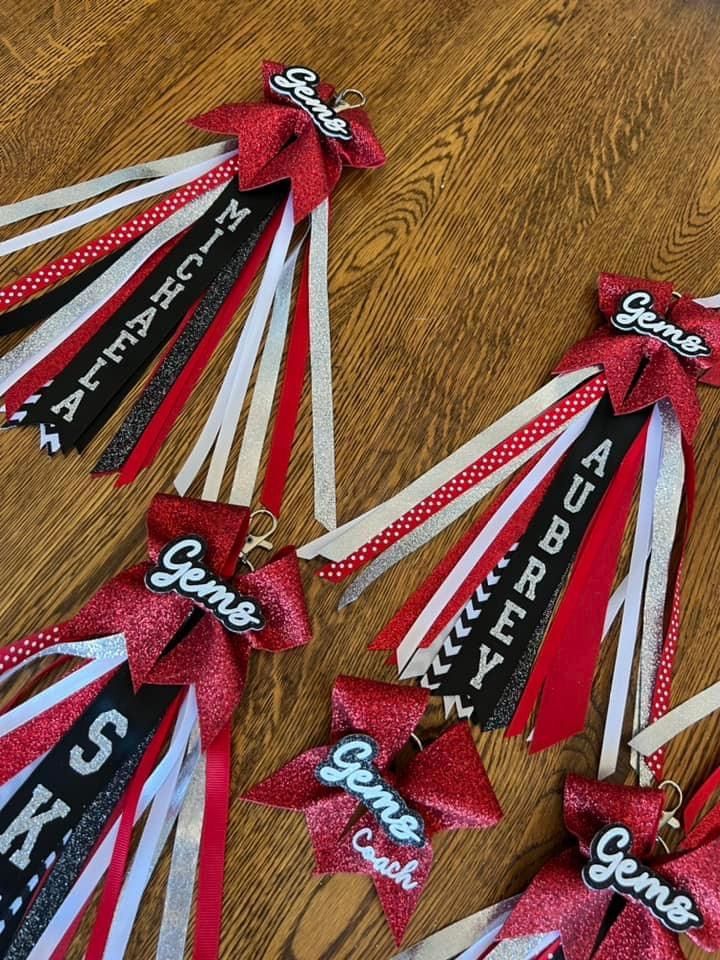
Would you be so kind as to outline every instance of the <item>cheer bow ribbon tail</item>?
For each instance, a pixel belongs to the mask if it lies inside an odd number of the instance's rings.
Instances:
[[[683,960],[678,935],[683,931],[705,952],[720,950],[720,904],[718,900],[720,827],[716,807],[687,835],[677,854],[654,856],[665,801],[661,790],[611,785],[571,775],[566,779],[563,810],[565,825],[578,843],[545,865],[520,897],[497,905],[457,923],[409,949],[395,960],[520,960],[544,960],[551,955],[556,960],[609,960],[624,956],[640,956],[654,960]],[[624,844],[603,843],[601,837],[614,836],[619,826],[624,832]],[[599,873],[589,868],[596,863]]]
[[[509,477],[517,476],[382,631],[371,647],[393,651],[402,678],[416,677],[451,709],[489,729],[507,727],[510,735],[522,733],[536,710],[531,749],[541,750],[584,729],[600,644],[621,611],[622,619],[600,767],[603,778],[616,768],[636,646],[639,664],[634,723],[637,731],[667,711],[678,631],[682,555],[694,499],[693,441],[700,414],[695,382],[717,382],[720,317],[717,303],[674,294],[672,284],[604,274],[599,281],[600,305],[607,324],[568,352],[551,383],[386,503],[300,549],[301,557],[326,556],[330,561],[319,574],[334,583],[357,573],[344,598],[353,601],[374,580]],[[640,494],[628,575],[619,586],[615,581],[639,476]],[[646,760],[637,757],[643,784],[662,774],[661,750]]]
[[[47,688],[15,702],[0,717],[0,855],[4,863],[0,885],[0,955],[7,958],[52,957],[63,952],[102,878],[107,874],[87,955],[90,960],[123,956],[142,897],[164,845],[175,826],[175,840],[157,956],[170,959],[183,953],[197,867],[195,960],[214,960],[219,950],[225,835],[228,815],[231,717],[243,693],[250,650],[282,651],[307,643],[311,635],[296,556],[288,549],[256,573],[234,575],[248,533],[249,515],[245,508],[159,495],[148,512],[149,560],[114,577],[70,620],[14,643],[2,652],[4,679],[41,656],[79,657],[89,661]],[[133,825],[149,810],[133,858],[130,854]]]
[[[386,160],[365,113],[342,99],[310,69],[268,62],[263,65],[265,102],[225,105],[190,121],[201,129],[233,136],[234,140],[125,170],[0,209],[0,225],[92,197],[129,180],[145,178],[149,181],[46,226],[0,243],[2,255],[90,221],[137,199],[175,190],[146,212],[0,290],[0,334],[36,327],[23,341],[0,358],[0,394],[5,396],[9,426],[39,426],[42,444],[51,452],[85,448],[144,374],[146,367],[159,357],[143,391],[95,466],[98,473],[118,472],[120,483],[131,482],[155,457],[265,260],[263,276],[212,412],[176,483],[181,493],[188,489],[212,453],[202,496],[217,497],[261,345],[265,339],[243,451],[234,474],[232,503],[248,504],[252,499],[284,350],[296,262],[304,245],[305,278],[287,351],[283,407],[269,444],[278,467],[261,492],[264,504],[276,515],[280,508],[308,352],[312,378],[316,515],[328,528],[335,525],[334,451],[327,276],[329,200],[344,167],[378,167]],[[302,222],[309,225],[295,249],[289,250],[294,227]]]
[[[371,875],[395,939],[400,942],[421,895],[433,862],[432,838],[435,833],[447,830],[489,828],[498,822],[502,814],[467,725],[456,724],[420,752],[401,770],[396,769],[397,754],[407,745],[428,704],[427,691],[348,677],[337,678],[332,693],[331,743],[304,752],[246,794],[245,799],[270,806],[303,812],[314,848],[317,872],[324,874],[343,872]],[[394,819],[414,823],[414,837],[398,839]],[[370,788],[364,800],[362,787],[353,786],[353,772],[362,767],[362,782]],[[384,817],[372,812],[373,799],[391,814]]]

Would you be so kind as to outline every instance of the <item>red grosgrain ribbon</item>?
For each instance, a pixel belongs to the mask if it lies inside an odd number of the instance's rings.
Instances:
[[[396,940],[400,941],[419,899],[432,863],[432,835],[444,830],[489,828],[498,822],[502,814],[466,723],[456,724],[414,757],[404,770],[396,769],[396,755],[405,745],[425,712],[429,696],[424,690],[347,677],[337,678],[332,695],[332,722],[330,743],[303,753],[245,795],[245,800],[303,812],[315,851],[318,873],[352,872],[371,875]],[[391,799],[404,811],[406,831],[401,832],[382,811],[382,799],[374,808],[373,798]],[[366,809],[360,819],[354,819],[359,803]],[[362,785],[373,787],[363,801]],[[363,768],[364,773],[354,781],[353,772]]]
[[[637,437],[601,503],[581,546],[567,590],[553,620],[507,733],[509,737],[523,733],[533,706],[542,691],[531,748],[533,752],[542,750],[583,730],[603,631],[606,612],[614,580],[626,525],[643,459],[646,429]],[[578,623],[583,623],[582,637],[578,638]]]
[[[576,846],[560,854],[540,870],[516,906],[502,931],[502,940],[560,931],[565,960],[609,960],[642,956],[644,960],[679,960],[683,956],[669,912],[661,920],[662,902],[670,903],[674,893],[690,898],[701,922],[685,931],[697,946],[708,952],[720,950],[720,831],[716,824],[688,836],[679,853],[668,856],[653,857],[665,799],[660,790],[623,787],[570,775],[566,780],[563,810],[565,825],[578,841]],[[598,839],[610,828],[620,825],[629,831],[631,842],[623,857],[637,860],[637,870],[622,870],[598,852]],[[633,891],[629,879],[647,871],[670,890],[657,898]],[[590,862],[606,865],[607,884],[585,879]],[[608,912],[617,891],[626,900],[620,913]],[[646,892],[656,885],[644,885]]]
[[[278,403],[264,483],[261,494],[261,502],[275,517],[280,515],[296,429],[310,349],[308,267],[308,255],[306,251],[289,339],[285,370]]]
[[[223,904],[226,839],[228,823],[231,780],[231,731],[229,723],[222,729],[209,748],[207,758],[205,812],[202,831],[198,873],[198,895],[193,960],[216,960],[219,954]]]
[[[326,135],[317,125],[310,110],[302,107],[291,97],[278,92],[273,79],[293,71],[315,76],[314,72],[299,67],[287,68],[278,62],[263,62],[263,75],[265,102],[225,104],[189,121],[200,129],[238,137],[238,176],[241,189],[248,190],[286,179],[291,180],[295,221],[299,222],[332,193],[344,167],[372,168],[384,165],[385,155],[373,131],[367,114],[361,109],[344,110],[343,119],[349,133],[349,138]],[[330,106],[335,99],[335,88],[328,83],[316,83],[316,96]]]
[[[575,370],[591,365],[601,365],[607,378],[608,390],[615,412],[621,414],[639,410],[667,397],[671,401],[687,441],[691,443],[701,415],[695,384],[698,379],[714,385],[720,367],[718,363],[720,343],[720,311],[702,306],[689,297],[673,295],[674,284],[602,273],[598,281],[600,309],[608,323],[571,348],[563,358],[556,372]],[[677,351],[697,349],[701,340],[708,352],[689,356]],[[637,297],[645,293],[647,302]]]

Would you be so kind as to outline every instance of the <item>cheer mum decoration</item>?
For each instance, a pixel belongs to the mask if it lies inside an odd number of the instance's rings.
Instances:
[[[523,895],[488,908],[437,933],[394,960],[594,960],[640,957],[650,960],[683,960],[679,937],[686,934],[700,949],[712,953],[720,949],[720,903],[717,890],[720,883],[720,821],[717,806],[688,831],[677,853],[658,855],[655,851],[659,831],[666,819],[662,790],[610,785],[572,775],[566,779],[563,811],[565,826],[574,839],[572,845],[542,868]]]
[[[488,729],[506,727],[510,735],[524,732],[535,710],[532,750],[541,750],[583,730],[601,641],[620,612],[622,618],[599,773],[607,777],[616,768],[633,660],[639,636],[636,730],[666,710],[678,633],[682,552],[693,503],[693,441],[700,416],[696,382],[718,383],[717,351],[720,347],[720,298],[702,301],[675,294],[673,284],[605,274],[599,278],[599,297],[604,326],[569,351],[549,384],[399,494],[360,518],[302,548],[301,556],[323,555],[332,561],[319,574],[332,582],[359,573],[343,598],[350,603],[382,573],[523,467],[520,473],[396,615],[372,646],[393,651],[402,678],[416,677],[451,709]],[[640,495],[628,576],[617,586],[619,557],[639,477]],[[640,761],[643,783],[662,772],[662,752]]]
[[[303,812],[314,847],[318,873],[347,872],[371,875],[395,938],[399,942],[416,907],[429,874],[433,857],[432,836],[443,830],[492,828],[502,814],[466,724],[456,724],[420,752],[402,769],[396,768],[396,756],[407,744],[424,714],[430,697],[424,690],[340,676],[333,688],[331,742],[301,754],[246,795],[246,799],[271,806]]]
[[[366,99],[354,89],[337,93],[310,68],[268,62],[263,65],[264,102],[226,104],[190,121],[201,129],[238,138],[178,156],[126,169],[0,209],[0,226],[87,199],[131,180],[149,181],[43,227],[0,243],[0,254],[9,253],[92,220],[142,198],[173,190],[151,209],[81,247],[0,289],[0,334],[36,327],[23,341],[0,358],[0,387],[10,425],[40,428],[41,444],[50,452],[85,449],[155,358],[157,362],[143,391],[94,467],[98,473],[118,472],[120,484],[132,481],[155,457],[265,260],[261,283],[209,417],[175,484],[184,494],[211,455],[203,493],[208,500],[217,497],[260,347],[266,337],[233,483],[232,503],[251,503],[287,338],[288,346],[269,458],[272,467],[260,496],[264,507],[278,514],[289,462],[308,354],[311,367],[316,518],[328,528],[335,527],[335,474],[327,269],[330,198],[344,167],[378,167],[385,158],[362,106]],[[294,273],[301,254],[302,267],[293,320],[289,319]],[[295,249],[289,249],[295,225],[306,225]]]
[[[248,661],[252,650],[278,652],[308,643],[311,635],[295,551],[286,548],[260,570],[248,572],[247,551],[262,542],[249,534],[250,512],[238,506],[160,495],[152,503],[148,517],[149,559],[111,579],[73,618],[3,648],[0,660],[0,682],[41,657],[54,656],[49,672],[76,658],[87,661],[37,693],[32,680],[0,719],[0,955],[7,960],[46,960],[63,955],[96,887],[105,879],[86,960],[123,957],[142,897],[164,845],[175,826],[172,858],[157,952],[159,960],[176,960],[183,955],[197,869],[195,960],[214,960],[218,955],[222,906],[224,853],[230,786],[230,728],[233,711],[243,695]],[[133,826],[147,813],[134,855],[130,857]]]

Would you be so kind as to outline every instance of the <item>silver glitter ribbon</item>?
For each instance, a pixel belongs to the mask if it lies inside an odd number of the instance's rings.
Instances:
[[[278,284],[265,343],[259,366],[241,447],[236,466],[229,503],[249,506],[252,501],[275,394],[288,327],[294,277],[297,260],[302,245],[302,241],[291,252],[284,265]]]
[[[526,462],[555,438],[567,425],[563,425],[504,465],[495,472],[447,505],[390,547],[366,566],[351,583],[341,596],[338,609],[343,608],[358,599],[366,589],[389,569],[424,545],[473,506],[514,473]]]
[[[510,913],[520,898],[517,896],[500,902],[462,919],[433,934],[419,943],[398,954],[391,960],[451,960],[470,947],[486,934],[497,936]]]
[[[148,180],[178,172],[184,168],[215,158],[233,149],[236,141],[226,140],[198,148],[179,154],[123,168],[86,181],[64,187],[10,204],[0,206],[0,228],[30,217],[79,203],[116,188],[125,183],[137,180]]]
[[[550,946],[558,938],[554,935],[536,935],[503,941],[486,956],[485,960],[529,960],[536,957],[538,953]]]
[[[651,549],[646,582],[637,687],[635,730],[643,729],[649,724],[663,643],[669,572],[682,498],[685,469],[680,426],[669,400],[661,400],[658,404],[662,428],[660,463],[653,510]],[[644,759],[636,755],[640,786],[650,786],[655,779]]]
[[[589,367],[553,378],[550,382],[418,478],[391,498],[339,528],[308,543],[298,550],[298,555],[304,559],[311,559],[320,556],[336,561],[344,559],[445,483],[548,408],[559,401],[584,381],[598,373],[599,367]]]
[[[196,869],[199,852],[204,811],[206,762],[203,754],[197,763],[178,819],[156,956],[156,960],[175,960],[184,956],[188,925],[192,904]]]
[[[720,681],[715,683],[675,708],[633,737],[628,745],[644,757],[650,756],[681,733],[720,708]]]
[[[35,331],[0,358],[0,395],[5,393],[10,386],[75,330],[88,317],[111,298],[154,252],[200,217],[212,204],[225,188],[225,184],[221,184],[177,211],[140,238],[125,254],[116,261],[93,283],[37,327]]]
[[[337,527],[336,510],[335,452],[330,322],[329,315],[327,268],[328,252],[329,201],[325,200],[312,210],[309,252],[309,312],[313,445],[314,494],[315,518],[329,531]]]

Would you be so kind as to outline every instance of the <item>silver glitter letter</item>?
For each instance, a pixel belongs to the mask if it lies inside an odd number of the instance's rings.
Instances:
[[[22,844],[10,857],[10,862],[20,869],[24,869],[28,866],[33,849],[43,826],[51,821],[65,817],[70,811],[70,807],[57,797],[51,807],[43,813],[38,813],[38,808],[52,799],[52,794],[44,785],[39,784],[34,788],[32,796],[24,808],[0,836],[0,853],[6,853],[16,838],[25,834],[25,838]]]
[[[102,733],[105,726],[111,725],[121,739],[126,735],[128,727],[128,720],[114,708],[100,714],[92,723],[88,732],[88,740],[99,748],[89,761],[84,758],[82,749],[77,744],[70,750],[70,766],[76,772],[82,775],[86,775],[96,772],[106,761],[112,753],[113,747],[112,741]]]

